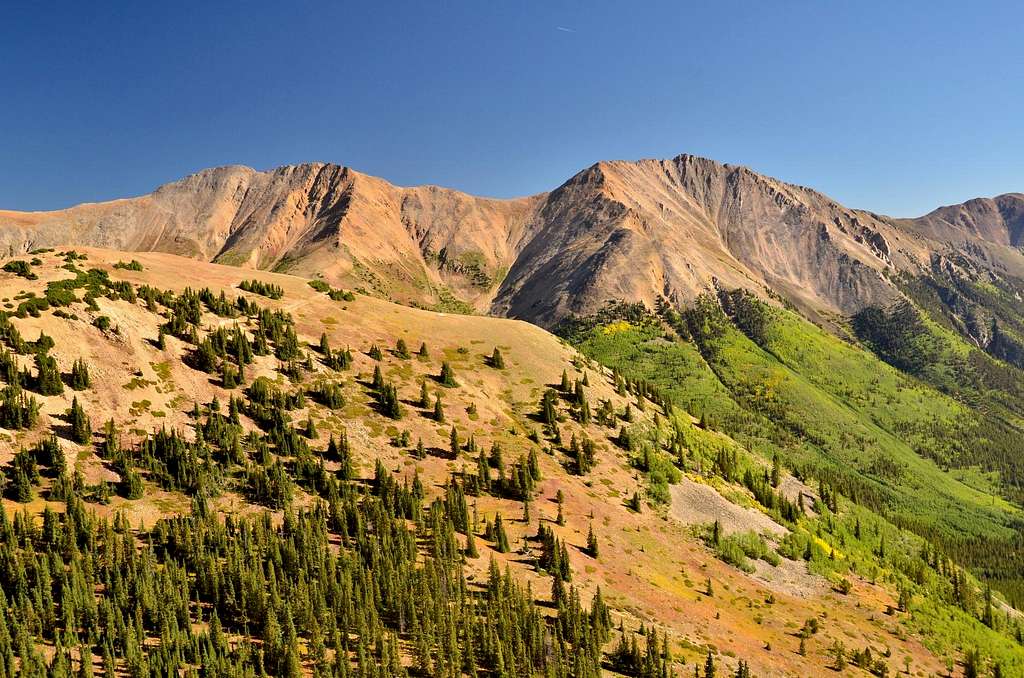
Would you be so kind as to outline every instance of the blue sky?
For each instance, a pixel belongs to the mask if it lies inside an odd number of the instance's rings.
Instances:
[[[431,182],[485,195],[510,196],[548,190],[596,160],[674,156],[685,151],[735,163],[824,191],[848,205],[906,217],[969,197],[1024,190],[1024,40],[1024,7],[1016,3],[729,2],[690,4],[679,2],[419,2],[401,3],[3,3],[0,10],[0,209],[42,209],[139,194],[204,167],[237,163],[263,168],[318,159],[345,164],[403,185]]]

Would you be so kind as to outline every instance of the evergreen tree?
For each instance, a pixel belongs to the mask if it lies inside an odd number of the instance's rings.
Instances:
[[[593,531],[592,523],[588,529],[587,544],[587,553],[593,558],[597,559],[599,556],[599,547],[597,539]]]
[[[88,444],[91,439],[92,432],[91,425],[89,418],[75,396],[72,402],[72,404],[66,415],[71,427],[71,439],[75,442],[83,445]]]
[[[461,445],[457,428],[453,425],[450,432],[450,451],[453,458],[457,458],[461,449]]]
[[[88,367],[84,360],[80,358],[74,361],[70,375],[69,385],[76,390],[84,390],[90,386],[90,376]]]
[[[20,503],[27,503],[33,500],[35,493],[29,474],[23,468],[16,468],[13,477],[12,488],[13,499]]]
[[[704,678],[714,678],[716,674],[716,669],[714,659],[711,650],[708,651],[704,665]]]
[[[130,500],[134,500],[142,498],[144,490],[143,482],[137,471],[129,468],[123,477],[121,494],[126,498]]]
[[[442,364],[441,370],[439,376],[439,382],[444,386],[449,387],[453,387],[457,386],[457,381],[456,383],[454,372],[450,364],[446,360]]]
[[[36,369],[35,385],[39,394],[46,396],[58,395],[63,392],[63,384],[59,370],[55,359],[39,351],[34,357]]]
[[[510,550],[507,534],[504,527],[503,519],[500,513],[498,513],[495,518],[494,527],[494,540],[496,550],[500,553],[508,553]]]

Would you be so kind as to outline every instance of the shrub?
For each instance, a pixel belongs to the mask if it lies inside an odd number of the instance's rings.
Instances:
[[[714,548],[717,557],[723,561],[747,572],[752,572],[754,568],[748,559],[762,560],[774,566],[778,565],[780,561],[778,555],[774,553],[762,537],[753,531],[736,533],[720,538]]]
[[[3,267],[3,271],[11,273],[30,280],[34,280],[38,277],[31,271],[31,266],[28,262],[21,260],[13,260],[6,263]]]

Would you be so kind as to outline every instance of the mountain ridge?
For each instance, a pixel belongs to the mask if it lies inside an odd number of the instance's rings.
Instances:
[[[396,301],[429,307],[454,306],[553,326],[566,317],[593,313],[609,300],[685,303],[720,286],[745,288],[766,299],[784,299],[815,320],[852,315],[870,306],[889,306],[903,297],[893,277],[927,275],[937,257],[967,256],[976,266],[1024,278],[1024,257],[1014,249],[1024,235],[1024,195],[1013,193],[942,207],[915,219],[899,219],[849,207],[814,189],[785,182],[740,166],[682,153],[669,160],[600,161],[574,175],[552,191],[518,198],[486,198],[434,185],[402,187],[342,165],[320,162],[285,165],[265,172],[237,164],[202,170],[141,196],[44,212],[0,212],[0,245],[12,255],[47,245],[91,245],[117,249],[161,251],[250,268],[295,272],[362,289]]]

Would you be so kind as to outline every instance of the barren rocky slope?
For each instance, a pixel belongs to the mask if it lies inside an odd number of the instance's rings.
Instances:
[[[52,245],[90,245],[129,250],[169,252],[220,263],[316,276],[398,301],[441,308],[466,308],[524,319],[549,326],[568,315],[592,313],[611,298],[653,303],[662,296],[681,304],[717,286],[748,288],[764,298],[784,298],[813,318],[853,314],[869,306],[886,306],[902,296],[891,280],[893,274],[925,275],[954,258],[996,275],[1024,276],[1024,259],[1016,248],[1024,231],[1024,196],[1013,194],[943,208],[916,220],[897,220],[845,207],[814,190],[787,184],[740,167],[683,154],[669,161],[601,162],[577,174],[553,192],[514,200],[485,199],[434,186],[402,188],[344,167],[327,164],[288,166],[264,173],[238,166],[205,170],[141,197],[38,213],[0,212],[0,245],[12,255]]]

